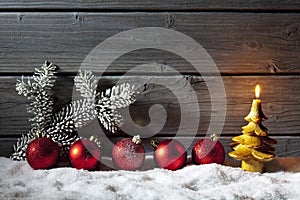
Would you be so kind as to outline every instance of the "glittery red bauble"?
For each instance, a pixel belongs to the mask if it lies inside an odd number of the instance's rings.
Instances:
[[[80,139],[82,140],[78,140],[72,144],[69,150],[69,158],[71,163],[74,168],[79,169],[92,170],[96,168],[100,162],[101,156],[101,151],[97,144],[95,142],[85,139]]]
[[[112,156],[114,163],[115,164],[117,168],[125,170],[135,170],[139,168],[143,163],[145,159],[145,150],[142,144],[135,144],[132,140],[131,138],[124,138],[117,142],[114,146],[112,152]]]
[[[49,138],[37,138],[30,142],[27,147],[26,152],[26,159],[30,166],[34,169],[48,169],[54,166],[57,162],[59,155],[59,145]]]
[[[196,164],[205,164],[214,163],[221,164],[224,162],[225,156],[225,150],[222,144],[218,141],[213,141],[212,139],[206,138],[198,141],[194,146],[192,151],[192,155],[193,163]]]
[[[162,168],[172,170],[176,170],[181,168],[185,165],[187,158],[187,153],[185,148],[179,141],[175,140],[168,139],[159,143],[156,148],[154,154],[154,158],[157,165]]]

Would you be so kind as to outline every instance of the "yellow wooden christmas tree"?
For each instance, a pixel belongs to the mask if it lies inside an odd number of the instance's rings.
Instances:
[[[231,157],[238,160],[242,160],[241,168],[247,171],[263,173],[263,163],[272,160],[275,155],[274,154],[275,149],[272,146],[276,144],[276,140],[272,139],[267,136],[267,128],[262,125],[262,121],[266,120],[267,118],[262,111],[261,104],[261,100],[259,99],[260,93],[260,88],[257,84],[255,92],[256,99],[253,100],[252,105],[250,112],[244,119],[249,122],[248,125],[242,127],[242,133],[244,134],[232,138],[233,143],[229,144],[234,151],[230,152],[229,155]]]

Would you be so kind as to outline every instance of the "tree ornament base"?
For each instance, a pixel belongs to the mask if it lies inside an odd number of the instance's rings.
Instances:
[[[253,172],[257,172],[262,173],[263,171],[263,163],[264,162],[253,159],[250,159],[248,160],[243,160],[241,164],[241,168],[246,171]]]

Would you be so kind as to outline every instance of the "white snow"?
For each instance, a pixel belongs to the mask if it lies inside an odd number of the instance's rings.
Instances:
[[[101,199],[105,200],[114,199],[130,199],[157,200],[170,199],[174,200],[181,199],[300,199],[300,173],[290,173],[286,172],[266,173],[262,174],[246,172],[238,168],[234,168],[215,164],[196,166],[188,166],[180,170],[175,171],[171,171],[160,169],[155,169],[144,171],[137,171],[133,172],[125,171],[100,171],[92,172],[70,168],[57,168],[49,170],[34,170],[25,162],[12,161],[7,158],[0,157],[1,168],[0,169],[0,199],[34,199],[38,200],[55,199]]]

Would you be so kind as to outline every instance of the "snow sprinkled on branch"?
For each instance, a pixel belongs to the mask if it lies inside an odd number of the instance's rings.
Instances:
[[[55,72],[56,66],[46,61],[41,67],[40,69],[36,69],[34,74],[32,80],[33,81],[29,80],[25,83],[23,76],[21,80],[22,81],[18,80],[16,85],[16,89],[19,95],[24,95],[30,100],[30,104],[27,108],[28,113],[35,115],[29,120],[32,122],[32,126],[34,131],[41,130],[39,131],[44,131],[51,118],[53,109],[53,104],[51,88],[56,80]]]
[[[102,92],[97,96],[96,105],[97,114],[98,118],[103,126],[108,130],[112,132],[116,132],[118,127],[122,125],[124,121],[122,115],[115,109],[122,108],[128,106],[136,100],[135,95],[134,96],[135,91],[134,86],[131,85],[127,83],[123,83],[123,84],[115,86],[112,87],[112,88]]]
[[[90,122],[96,118],[98,118],[101,124],[110,132],[115,133],[123,123],[123,117],[116,109],[128,106],[136,100],[135,95],[135,87],[127,83],[122,84],[111,88],[97,94],[97,81],[91,71],[79,71],[78,75],[74,78],[75,91],[79,91],[82,98],[71,102],[63,107],[59,112],[53,114],[53,109],[52,88],[56,79],[55,72],[56,68],[54,64],[46,62],[40,69],[35,69],[35,73],[32,78],[25,82],[23,78],[17,81],[16,88],[19,95],[25,96],[31,101],[27,109],[28,113],[35,115],[30,120],[32,123],[32,128],[27,134],[23,134],[21,138],[18,139],[17,143],[14,147],[14,152],[10,158],[14,160],[26,160],[26,148],[30,141],[34,138],[37,131],[45,133],[45,136],[60,144],[63,152],[67,152],[71,144],[78,138],[77,130]]]

